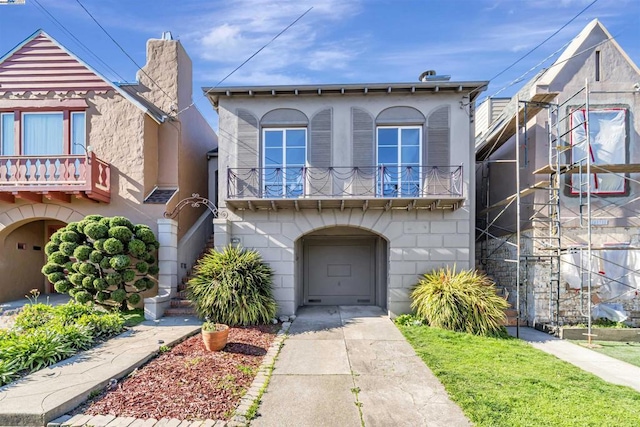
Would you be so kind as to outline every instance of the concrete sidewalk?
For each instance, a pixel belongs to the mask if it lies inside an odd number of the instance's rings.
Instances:
[[[41,426],[73,409],[88,398],[91,391],[103,389],[113,379],[121,378],[156,355],[160,345],[171,345],[198,331],[202,322],[195,318],[164,318],[159,321],[147,321],[118,336],[96,347],[29,375],[20,380],[0,388],[0,426]]]
[[[381,309],[376,307],[346,306],[334,307],[306,307],[300,309],[278,358],[270,382],[259,409],[259,416],[250,423],[252,427],[325,426],[355,427],[363,424],[368,427],[383,426],[470,426],[469,421],[458,406],[450,400],[444,388]]]
[[[520,339],[528,342],[534,347],[557,357],[599,377],[611,383],[628,386],[640,392],[640,367],[635,366],[583,347],[532,328],[520,327]],[[515,327],[506,328],[511,336],[515,336],[517,331]]]

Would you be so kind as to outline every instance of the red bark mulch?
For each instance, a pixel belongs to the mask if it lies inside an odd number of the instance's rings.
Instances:
[[[241,398],[251,384],[266,352],[274,339],[280,325],[263,325],[259,326],[230,328],[228,343],[221,352],[208,352],[204,347],[200,333],[177,345],[169,351],[160,355],[122,380],[110,390],[82,405],[76,412],[92,415],[111,415],[146,419],[175,418],[184,420],[199,419],[213,419],[226,420],[231,417]]]

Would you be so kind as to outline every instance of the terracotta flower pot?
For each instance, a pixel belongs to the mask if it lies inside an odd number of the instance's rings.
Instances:
[[[219,324],[215,324],[214,330],[205,330],[205,328],[202,329],[202,335],[203,341],[205,346],[208,351],[218,351],[224,348],[227,342],[229,332],[229,328],[227,325]]]

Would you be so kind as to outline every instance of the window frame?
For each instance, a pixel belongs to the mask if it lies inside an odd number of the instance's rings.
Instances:
[[[0,111],[0,156],[10,156],[13,154],[5,154],[3,148],[6,142],[3,140],[4,130],[4,116],[8,116],[12,117],[10,121],[13,127],[12,132],[12,136],[11,145],[13,148],[12,152],[15,152],[15,139],[16,141],[15,132],[15,112],[11,111]]]
[[[267,198],[297,198],[305,195],[306,187],[304,182],[305,178],[303,174],[301,183],[302,187],[299,193],[294,194],[289,191],[288,187],[286,170],[290,167],[299,167],[287,165],[287,131],[304,131],[304,162],[300,168],[304,169],[308,167],[308,153],[309,135],[307,127],[295,127],[297,126],[283,127],[279,126],[277,127],[263,127],[261,134],[262,138],[261,157],[260,159],[262,168],[262,172],[260,177],[261,183],[261,192]],[[267,166],[266,161],[267,157],[266,153],[267,147],[266,141],[268,132],[282,132],[282,164],[279,166]],[[281,183],[268,180],[267,171],[268,168],[278,168],[282,170]],[[279,194],[270,194],[267,190],[268,185],[281,185],[281,190]]]
[[[622,147],[624,154],[624,163],[627,163],[629,159],[629,109],[623,106],[615,107],[604,107],[592,106],[589,110],[589,116],[594,113],[618,112],[621,111],[624,113],[624,138],[622,142]],[[623,181],[623,189],[619,191],[601,191],[592,187],[590,193],[599,196],[623,196],[628,194],[629,188],[628,180],[624,176],[620,176],[616,174],[606,174],[617,176]],[[573,174],[568,177],[569,189],[569,195],[577,197],[586,193],[575,186],[579,174]],[[570,164],[574,164],[574,131],[570,131],[569,136],[571,148],[569,152],[569,160]],[[573,114],[580,111],[587,112],[583,106],[582,108],[570,108],[569,111],[570,118],[569,123],[570,129],[574,129],[574,123]],[[589,177],[590,181],[592,179],[597,182],[597,173],[592,172],[593,178]],[[590,163],[593,165],[603,165],[607,163],[597,163],[595,160]],[[588,120],[592,120],[590,116]]]
[[[49,156],[88,155],[87,149],[89,136],[87,126],[88,120],[87,109],[81,107],[41,109],[29,107],[27,108],[13,108],[0,110],[0,116],[9,115],[13,115],[14,133],[14,150],[13,154],[6,155],[0,151],[0,156],[8,157],[17,156],[25,156],[24,152],[25,116],[31,115],[48,114],[62,114],[62,152],[58,154],[34,154],[28,156]],[[83,133],[82,137],[84,144],[82,153],[73,153],[74,149],[74,122],[81,113],[84,116],[82,120],[83,124]],[[2,127],[2,123],[0,123],[0,130]]]
[[[422,186],[424,159],[424,131],[422,125],[376,125],[375,132],[375,161],[377,170],[376,187],[376,195],[379,197],[386,197],[387,195],[382,187],[380,171],[382,167],[387,167],[380,160],[379,156],[380,140],[379,129],[397,129],[398,136],[397,153],[397,160],[396,171],[397,181],[389,183],[397,186],[396,191],[393,197],[420,197]],[[419,138],[418,145],[418,172],[417,179],[409,182],[418,182],[417,190],[415,193],[411,192],[404,194],[402,190],[402,185],[403,169],[409,166],[403,166],[402,157],[402,129],[417,129]]]

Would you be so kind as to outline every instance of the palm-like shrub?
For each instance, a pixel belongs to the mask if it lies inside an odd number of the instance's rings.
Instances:
[[[92,301],[107,307],[126,309],[128,305],[136,305],[141,299],[139,293],[153,288],[156,284],[150,276],[157,274],[158,270],[154,254],[159,245],[152,230],[147,225],[133,225],[126,217],[104,217],[97,215],[90,215],[81,221],[70,223],[52,235],[50,241],[45,247],[47,262],[41,270],[58,292],[70,294],[77,302],[84,303]]]
[[[411,292],[412,308],[416,313],[417,317],[425,321],[431,326],[478,335],[499,335],[503,327],[505,316],[504,310],[508,308],[506,300],[496,294],[494,284],[487,276],[476,271],[461,271],[456,273],[454,269],[447,267],[423,275]]]
[[[276,304],[272,294],[271,286],[273,273],[271,268],[263,262],[261,256],[257,251],[229,245],[221,251],[212,250],[199,261],[194,270],[194,275],[189,281],[187,289],[187,296],[192,302],[198,315],[213,322],[226,324],[231,326],[267,323],[276,315]]]

